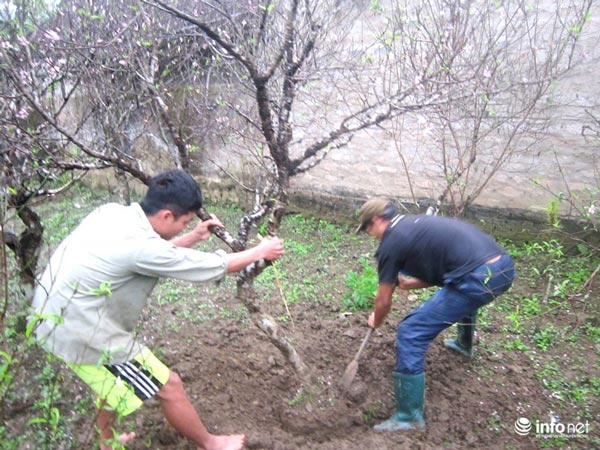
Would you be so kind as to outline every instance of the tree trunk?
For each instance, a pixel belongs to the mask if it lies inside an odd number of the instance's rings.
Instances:
[[[26,228],[18,237],[12,233],[4,232],[4,242],[15,254],[17,261],[20,281],[23,286],[27,286],[32,289],[35,283],[35,274],[38,262],[43,233],[43,228],[40,217],[33,210],[23,204],[15,207],[21,220]]]
[[[250,280],[238,282],[237,291],[237,298],[246,306],[251,318],[257,327],[270,339],[271,343],[277,347],[282,354],[294,369],[302,383],[308,387],[316,383],[313,377],[310,370],[291,343],[289,341],[281,328],[273,317],[262,311],[259,305],[260,300]]]

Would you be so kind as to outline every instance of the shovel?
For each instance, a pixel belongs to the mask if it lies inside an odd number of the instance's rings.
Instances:
[[[340,383],[342,388],[346,391],[348,391],[353,380],[357,372],[358,368],[358,361],[370,338],[374,328],[369,327],[367,333],[362,342],[360,347],[353,360],[349,363],[344,372],[341,378]]]

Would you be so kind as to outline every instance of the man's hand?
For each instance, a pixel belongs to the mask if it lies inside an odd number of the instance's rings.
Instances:
[[[236,272],[241,270],[248,265],[261,259],[270,260],[280,259],[284,252],[284,248],[283,241],[278,238],[266,238],[258,237],[261,239],[258,245],[244,251],[231,253],[225,256],[228,262],[227,272],[230,273]]]
[[[282,256],[284,252],[284,248],[283,241],[279,238],[263,238],[257,246],[260,251],[262,255],[262,259],[269,260],[274,260],[278,259]]]
[[[381,325],[391,309],[392,301],[392,296],[395,286],[394,284],[383,283],[379,283],[377,292],[374,299],[374,310],[369,317],[368,321],[368,325],[373,328],[377,328]]]
[[[175,238],[170,241],[175,245],[181,247],[191,248],[197,244],[198,242],[207,240],[212,234],[208,227],[212,226],[223,227],[223,225],[215,215],[211,215],[211,219],[205,221],[201,221],[189,232],[181,236]]]
[[[204,221],[200,221],[196,226],[192,232],[195,236],[198,242],[201,241],[207,240],[212,234],[209,229],[211,226],[224,227],[220,221],[215,215],[211,214],[211,219]]]
[[[372,328],[375,328],[375,313],[373,312],[370,313],[368,320],[368,326]]]

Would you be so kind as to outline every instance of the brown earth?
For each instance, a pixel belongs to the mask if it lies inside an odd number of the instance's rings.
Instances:
[[[182,376],[189,394],[209,429],[215,433],[246,433],[248,449],[294,450],[299,449],[342,450],[359,449],[484,449],[591,448],[588,440],[580,438],[557,444],[532,436],[520,436],[515,432],[514,423],[520,417],[549,421],[553,411],[551,393],[542,388],[535,375],[536,368],[525,353],[502,350],[501,344],[506,337],[499,327],[486,327],[478,332],[479,341],[476,356],[470,361],[444,348],[441,334],[428,351],[426,367],[426,431],[409,433],[380,433],[373,430],[373,425],[389,417],[395,405],[391,383],[391,373],[394,367],[395,325],[412,306],[403,294],[395,299],[395,311],[385,325],[375,332],[361,358],[358,372],[349,394],[344,394],[338,387],[340,377],[358,349],[366,331],[367,312],[342,314],[337,306],[323,302],[290,304],[293,321],[284,325],[286,332],[319,381],[317,389],[310,393],[302,391],[298,378],[279,352],[252,322],[224,318],[181,328],[176,332],[165,332],[165,325],[176,312],[177,307],[163,307],[159,316],[151,317],[147,323],[156,340],[153,346],[167,349],[163,359]],[[157,404],[153,403],[136,418],[137,431],[152,445],[139,441],[128,448],[194,449],[165,424]],[[560,344],[547,353],[549,360],[571,351]],[[230,290],[218,299],[233,308],[239,307]],[[572,417],[561,416],[562,422],[579,421],[579,412],[572,409]]]
[[[322,382],[322,390],[315,397],[290,407],[298,386],[297,378],[271,343],[252,326],[240,327],[238,323],[212,324],[208,327],[190,328],[176,337],[195,343],[171,353],[168,359],[173,360],[173,369],[182,375],[189,393],[207,425],[216,433],[246,433],[248,449],[288,449],[425,449],[496,448],[500,439],[504,448],[539,448],[534,438],[518,436],[511,429],[515,420],[522,416],[543,416],[547,401],[535,378],[528,359],[517,354],[487,355],[478,354],[471,363],[453,354],[436,341],[428,353],[427,368],[426,412],[427,430],[421,433],[379,433],[372,430],[372,425],[388,417],[394,406],[391,384],[391,372],[394,366],[394,327],[390,323],[373,336],[363,356],[349,396],[337,390],[337,382],[359,346],[365,330],[366,315],[340,319],[333,311],[323,320],[323,311],[313,311],[296,314],[296,332],[292,334],[307,362]],[[143,435],[159,442],[164,449],[192,449],[163,424],[159,408],[155,405],[142,416]]]

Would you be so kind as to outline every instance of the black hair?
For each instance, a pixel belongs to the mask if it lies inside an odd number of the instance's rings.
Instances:
[[[173,170],[161,173],[150,179],[147,192],[140,204],[145,214],[151,216],[163,209],[167,209],[171,211],[176,219],[183,215],[192,211],[196,211],[202,207],[202,193],[200,188],[194,179],[187,173],[181,170]]]

